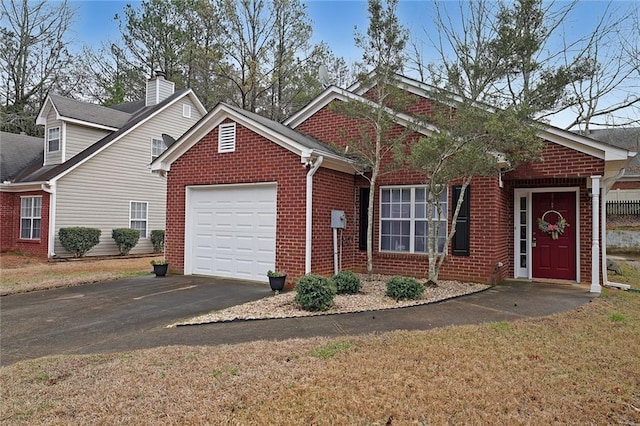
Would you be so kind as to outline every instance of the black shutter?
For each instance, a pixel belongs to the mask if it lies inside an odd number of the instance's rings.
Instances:
[[[466,256],[470,255],[470,186],[467,186],[463,202],[456,221],[456,231],[452,241],[452,254],[458,256]],[[452,213],[452,217],[462,188],[459,184],[452,188],[452,200],[450,210]]]
[[[359,194],[359,208],[360,206],[359,215],[359,246],[358,246],[360,250],[366,250],[367,246],[367,236],[368,214],[368,209],[370,192],[370,188],[362,187]]]

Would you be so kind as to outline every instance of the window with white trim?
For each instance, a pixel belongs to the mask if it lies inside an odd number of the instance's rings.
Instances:
[[[20,239],[40,239],[41,235],[41,224],[42,202],[42,196],[34,196],[32,197],[21,197],[21,212]]]
[[[184,118],[191,118],[191,105],[187,104],[183,104],[182,109],[182,114]]]
[[[387,187],[381,188],[380,207],[380,250],[390,252],[421,253],[428,253],[427,243],[428,233],[427,200],[428,189],[422,186],[417,187]],[[443,252],[447,233],[447,191],[443,191],[440,197],[440,206],[442,210],[442,216],[439,221],[438,232],[438,251]],[[439,216],[435,207],[432,216],[437,222]]]
[[[218,153],[235,152],[236,142],[236,123],[227,123],[225,124],[220,124],[218,131]]]
[[[130,229],[136,229],[140,231],[140,238],[147,238],[148,210],[148,202],[130,201]]]
[[[49,128],[47,134],[47,152],[56,152],[60,150],[60,127],[56,127],[54,128]]]
[[[151,155],[152,161],[159,157],[167,148],[165,143],[163,139],[161,138],[152,138],[151,143]]]

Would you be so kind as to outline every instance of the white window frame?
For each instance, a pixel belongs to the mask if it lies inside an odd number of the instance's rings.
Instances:
[[[395,253],[428,254],[428,246],[425,240],[424,251],[416,250],[416,237],[420,237],[416,231],[416,224],[421,224],[428,219],[416,216],[417,205],[422,203],[416,202],[416,191],[428,191],[427,185],[404,185],[402,186],[384,186],[380,188],[379,195],[379,230],[378,247],[380,252]],[[409,240],[408,248],[406,245],[398,244],[401,241],[396,241],[396,249],[388,247],[383,249],[383,238],[388,235],[383,233],[383,222],[401,222],[409,224],[409,233],[406,235],[401,232],[397,237],[406,239],[408,236]],[[443,216],[440,220],[439,253],[446,249],[445,244],[448,233],[448,189],[442,193],[440,204],[443,206]],[[393,201],[392,196],[394,191],[400,191],[400,201]],[[389,201],[385,201],[384,193],[390,190]],[[402,200],[402,193],[409,193],[408,200]],[[437,220],[437,212],[434,208],[433,218]],[[426,193],[425,195],[425,210],[426,208]],[[394,234],[389,234],[391,239]],[[403,206],[407,206],[403,212]],[[408,213],[405,211],[408,207]],[[387,204],[389,208],[385,208]]]
[[[223,123],[218,126],[218,153],[234,152],[236,148],[236,122],[230,123]]]
[[[185,118],[191,118],[191,105],[187,104],[183,104],[182,107],[182,116]]]
[[[148,223],[149,203],[146,201],[130,201],[129,218],[129,227],[132,229],[136,229],[140,230],[140,238],[147,239],[149,234],[148,229]],[[144,218],[138,216],[134,217],[134,213],[139,211],[133,208],[135,204],[143,204],[145,207]],[[144,228],[134,226],[134,222],[137,223],[144,223]]]
[[[153,161],[161,155],[167,148],[167,147],[163,138],[161,136],[160,138],[156,137],[152,137],[150,142],[151,146],[151,161]],[[159,142],[159,144],[162,148],[159,153],[157,152],[156,147],[156,142]]]
[[[20,206],[20,239],[25,240],[40,240],[42,233],[42,196],[22,196]],[[34,225],[38,220],[37,236],[36,233],[36,229]],[[29,199],[31,202],[29,206],[24,205]],[[29,221],[28,227],[24,227],[25,221]],[[23,235],[25,231],[28,231],[28,235]],[[27,211],[24,211],[26,207]]]
[[[48,129],[47,132],[47,152],[50,153],[55,152],[59,152],[61,148],[61,129],[58,125],[58,127],[53,127]],[[51,142],[57,140],[57,149],[53,150],[51,148]],[[54,131],[57,131],[57,138],[52,139],[50,134]]]

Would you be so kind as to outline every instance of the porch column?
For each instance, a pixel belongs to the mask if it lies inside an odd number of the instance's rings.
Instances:
[[[591,176],[592,196],[592,255],[591,264],[592,264],[590,292],[599,293],[601,292],[600,278],[599,274],[600,256],[599,238],[600,234],[600,222],[599,218],[600,196],[600,180],[601,176]]]

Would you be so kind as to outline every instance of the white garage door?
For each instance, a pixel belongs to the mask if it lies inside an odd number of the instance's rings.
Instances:
[[[244,279],[267,282],[267,270],[275,268],[276,206],[277,184],[257,184],[251,185],[193,187],[187,188],[187,211],[185,259],[185,273]]]

